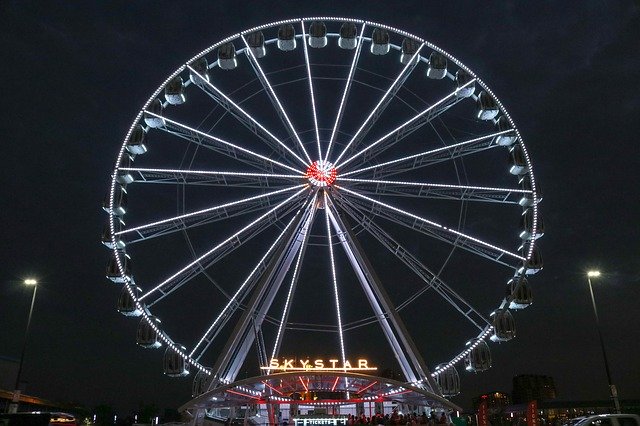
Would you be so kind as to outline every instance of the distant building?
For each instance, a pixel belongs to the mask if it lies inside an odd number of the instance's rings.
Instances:
[[[506,407],[511,405],[511,399],[508,393],[497,391],[487,393],[474,398],[473,398],[472,402],[473,402],[474,411],[477,411],[481,403],[485,401],[487,402],[487,408],[489,412],[496,413],[502,412]]]
[[[554,379],[550,376],[538,375],[518,375],[513,378],[513,389],[512,394],[513,404],[523,404],[533,400],[536,400],[540,402],[555,399],[557,395]]]

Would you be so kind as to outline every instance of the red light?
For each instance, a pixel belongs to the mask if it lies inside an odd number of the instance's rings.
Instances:
[[[337,171],[332,163],[320,160],[312,163],[308,168],[306,172],[305,177],[314,185],[322,187],[326,186],[330,186],[336,179],[337,175]]]

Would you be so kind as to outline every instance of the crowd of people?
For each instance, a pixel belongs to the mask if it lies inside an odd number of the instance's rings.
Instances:
[[[404,425],[408,426],[423,425],[433,426],[438,425],[445,425],[449,424],[448,419],[444,412],[442,412],[439,417],[434,410],[429,416],[424,412],[420,415],[414,412],[409,414],[404,414],[395,410],[390,414],[383,415],[379,413],[369,417],[363,413],[359,416],[349,415],[347,421],[347,426],[353,426],[362,424],[388,426],[393,425]]]

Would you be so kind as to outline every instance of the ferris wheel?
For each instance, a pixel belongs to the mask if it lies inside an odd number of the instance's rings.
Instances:
[[[137,344],[146,348],[164,348],[164,373],[175,378],[195,373],[194,394],[236,380],[247,363],[263,366],[284,353],[302,353],[315,344],[344,361],[367,345],[356,334],[375,327],[407,383],[426,387],[445,398],[460,393],[459,368],[478,373],[491,367],[490,343],[507,341],[516,336],[513,312],[533,303],[528,277],[543,269],[536,240],[544,234],[539,208],[541,195],[523,139],[503,104],[476,74],[448,52],[409,33],[377,23],[351,18],[315,17],[273,22],[227,37],[186,61],[159,86],[136,116],[119,150],[103,209],[109,214],[101,242],[112,250],[106,277],[122,287],[117,310],[126,316],[138,318]]]

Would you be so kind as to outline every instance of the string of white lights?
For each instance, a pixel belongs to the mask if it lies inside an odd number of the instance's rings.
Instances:
[[[346,103],[347,96],[351,87],[356,66],[359,59],[363,43],[363,36],[366,24],[362,24],[357,47],[352,61],[343,93],[334,125],[332,131],[324,161],[327,161],[336,135],[339,124],[344,113],[344,107]]]
[[[264,198],[267,198],[271,196],[301,188],[307,186],[307,184],[302,184],[258,195],[246,198],[196,211],[156,221],[117,232],[116,235],[121,235],[153,227],[170,222],[182,220],[191,217],[208,213],[225,208]]]
[[[167,284],[202,261],[204,259],[234,239],[239,235],[267,217],[298,196],[305,190],[307,185],[302,189],[278,204],[268,211],[260,216],[238,231],[190,263],[176,272],[139,298],[139,300],[143,300],[160,289]]]
[[[392,160],[378,164],[347,172],[340,174],[341,178],[354,174],[359,173],[373,169],[381,169],[390,165],[411,160],[422,157],[424,157],[475,143],[498,136],[511,132],[513,130],[505,130],[465,141],[415,154]]]
[[[330,257],[330,262],[332,278],[336,307],[338,326],[339,337],[342,360],[344,365],[346,358],[345,346],[344,342],[342,321],[338,288],[333,247],[328,204],[328,197],[325,190],[323,193],[323,199],[325,210],[325,218],[327,237],[327,241]]]
[[[495,187],[473,186],[461,185],[443,184],[424,182],[389,181],[389,180],[362,179],[352,178],[345,178],[338,176],[336,180],[340,181],[358,183],[366,183],[386,185],[399,185],[425,187],[429,187],[449,189],[474,190],[491,191],[505,193],[503,192],[526,193],[530,193],[533,191],[516,188],[503,188]]]
[[[275,92],[253,52],[250,47],[244,35],[240,35],[246,47],[246,51],[254,66],[260,75],[262,80],[267,86],[267,88],[275,101],[282,116],[285,120],[292,134],[297,141],[309,163],[313,163],[305,148],[299,136]]]
[[[249,177],[280,178],[285,178],[298,179],[302,177],[301,175],[292,175],[282,174],[264,173],[242,172],[221,171],[201,170],[166,169],[160,168],[147,168],[125,167],[119,167],[118,170],[147,173],[160,173],[173,174],[196,175],[226,176]]]
[[[380,138],[356,153],[341,163],[336,164],[335,168],[341,168],[375,146],[381,143],[395,133],[402,131],[402,129],[408,126],[422,117],[428,114],[446,102],[456,98],[458,91],[476,82],[475,79],[473,79],[427,108]]]
[[[180,123],[149,111],[144,110],[148,114],[162,119],[167,122],[179,128],[187,130],[207,139],[212,140],[219,143],[233,148],[250,155],[279,166],[290,170],[296,173],[300,173],[301,171],[290,166],[269,158],[260,154],[254,152],[248,149],[243,148],[235,144],[226,141],[222,139]]]
[[[237,304],[238,297],[244,289],[256,274],[261,267],[265,265],[265,261],[292,225],[296,219],[309,204],[307,202],[287,224],[251,271],[247,277],[234,294],[197,343],[189,355],[191,357],[196,353],[200,346],[218,323],[227,313],[230,309],[232,305]],[[203,355],[204,352],[199,354],[198,359]]]
[[[346,153],[349,148],[367,125],[390,94],[396,87],[400,81],[402,81],[406,74],[408,69],[412,70],[415,63],[415,59],[419,54],[425,43],[422,43],[410,60],[403,68],[376,105],[369,114],[365,120],[348,143],[341,152],[334,162],[336,165]]]
[[[277,143],[304,165],[308,164],[285,144],[271,132],[255,119],[252,115],[248,113],[208,80],[201,75],[188,64],[187,68],[198,77],[200,81],[216,92],[220,96],[222,97],[246,118],[268,135],[271,139]]]
[[[409,217],[416,220],[427,224],[431,226],[453,234],[464,238],[479,244],[515,258],[521,260],[525,260],[525,258],[517,254],[504,249],[453,229],[411,213],[383,202],[378,201],[374,199],[343,187],[335,185],[335,187],[354,196],[368,201],[372,203],[386,208]]]
[[[322,155],[321,151],[319,130],[318,125],[317,117],[315,100],[313,87],[311,70],[308,52],[308,42],[305,30],[304,22],[302,21],[300,22],[302,31],[303,48],[307,73],[313,117],[315,132],[317,146],[318,152],[318,160],[322,159]]]

